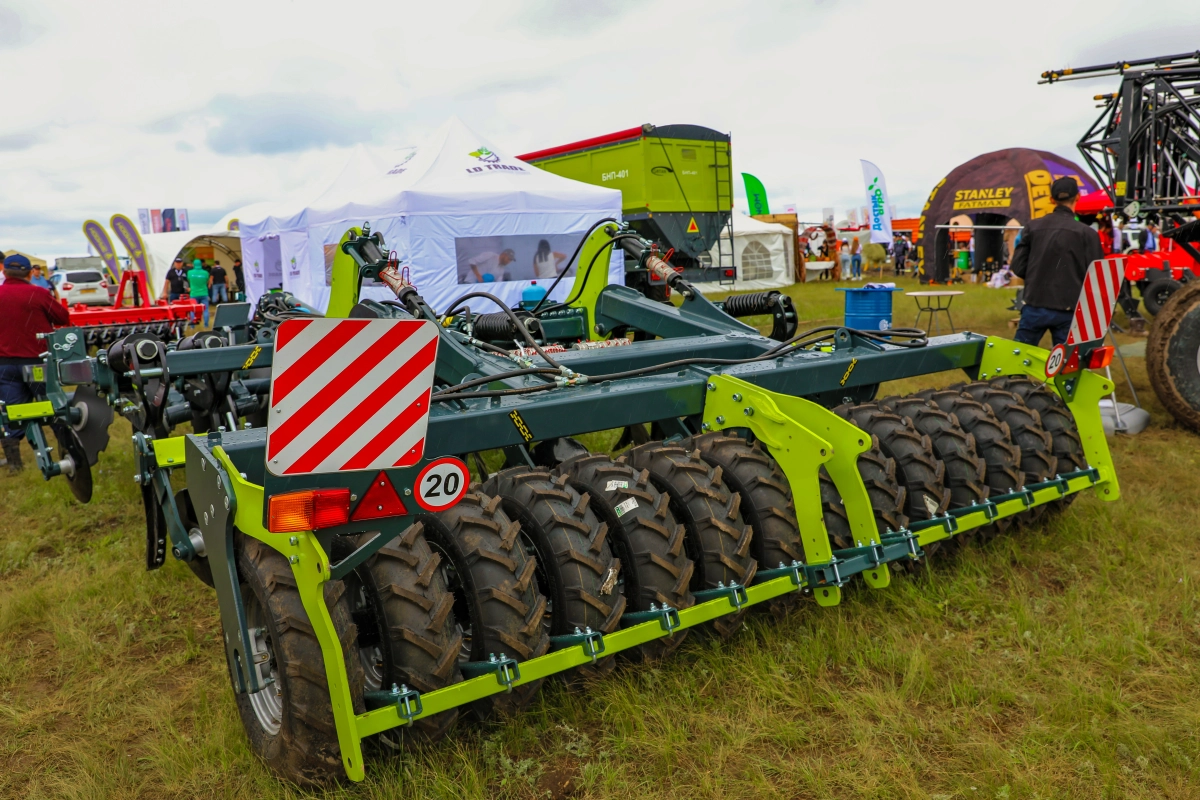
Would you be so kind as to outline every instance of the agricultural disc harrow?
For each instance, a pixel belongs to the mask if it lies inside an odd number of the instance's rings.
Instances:
[[[459,720],[519,710],[548,678],[575,682],[611,671],[615,657],[662,659],[699,626],[730,637],[756,605],[839,604],[843,587],[857,575],[876,590],[936,551],[978,541],[1061,510],[1085,488],[1116,501],[1119,490],[1097,407],[1111,382],[1085,369],[1095,342],[1078,346],[1048,382],[1045,350],[969,333],[929,338],[917,330],[863,331],[834,327],[803,331],[787,297],[767,292],[720,304],[707,301],[635,234],[608,219],[593,226],[571,258],[579,267],[566,302],[477,313],[496,298],[473,291],[440,315],[427,305],[368,231],[349,233],[334,265],[333,318],[285,315],[244,343],[230,330],[172,348],[123,341],[93,359],[64,331],[51,334],[47,401],[5,409],[8,420],[24,420],[48,478],[57,468],[41,426],[77,426],[80,441],[92,434],[62,386],[95,386],[114,406],[152,417],[133,438],[147,516],[147,567],[160,567],[169,551],[216,591],[234,696],[252,747],[278,774],[304,784],[365,777],[364,739],[395,748],[411,737],[440,738]],[[678,307],[607,282],[609,248],[618,248],[680,296]],[[941,391],[877,399],[879,383],[948,370],[962,370],[970,381]],[[187,405],[198,433],[170,437],[171,395],[202,384],[213,399]],[[589,452],[575,436],[622,429],[620,456]],[[358,288],[368,277],[394,288],[396,302],[359,301]],[[771,338],[737,319],[748,315],[772,320]],[[489,474],[480,455],[502,451],[505,467]]]

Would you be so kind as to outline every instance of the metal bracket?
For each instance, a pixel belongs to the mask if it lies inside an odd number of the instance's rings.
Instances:
[[[704,601],[723,597],[727,598],[736,611],[740,611],[748,601],[745,587],[732,581],[727,586],[719,581],[717,587],[693,592],[693,596],[699,601]]]
[[[778,568],[767,569],[765,570],[761,569],[756,572],[755,577],[755,583],[764,583],[770,580],[785,576],[791,577],[794,585],[798,588],[806,585],[805,579],[803,571],[804,565],[797,561],[793,561],[791,565],[785,565],[781,562]]]
[[[468,662],[460,664],[460,669],[466,679],[488,674],[494,674],[498,682],[505,687],[505,691],[511,693],[512,689],[516,682],[520,680],[520,671],[518,662],[512,658],[508,657],[502,652],[498,658],[493,652],[487,662]]]
[[[398,714],[404,721],[404,725],[411,725],[414,719],[423,712],[423,708],[420,693],[414,689],[409,689],[406,684],[398,686],[394,683],[390,691],[369,691],[364,693],[365,704],[370,710],[395,705]]]
[[[622,616],[622,622],[626,625],[630,625],[654,620],[658,620],[668,636],[681,626],[678,610],[664,603],[661,607],[652,602],[648,611],[628,612]]]
[[[597,659],[605,650],[605,645],[602,633],[587,627],[582,631],[577,626],[573,634],[559,635],[550,637],[551,644],[554,649],[560,649],[575,645],[581,645],[585,654],[592,658],[592,663],[596,663]]]

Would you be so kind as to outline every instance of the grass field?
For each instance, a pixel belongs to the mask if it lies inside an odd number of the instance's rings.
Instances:
[[[1154,421],[1143,435],[1111,441],[1124,494],[1119,503],[1104,503],[1087,493],[1062,515],[948,560],[879,592],[855,587],[835,610],[806,605],[783,620],[754,612],[740,635],[725,644],[694,635],[673,658],[653,668],[619,667],[614,675],[580,693],[551,685],[525,714],[483,728],[461,725],[446,741],[368,763],[368,781],[329,792],[333,797],[840,798],[1200,798],[1200,439],[1174,426],[1152,397],[1141,359],[1132,359],[1135,384]],[[306,797],[274,778],[250,752],[240,727],[221,651],[213,593],[173,559],[157,572],[144,571],[144,527],[127,426],[121,422],[97,469],[95,500],[80,507],[60,478],[47,483],[30,467],[19,477],[0,476],[0,796],[27,798]],[[1006,335],[1010,292],[968,286],[954,305],[956,320],[976,331]],[[791,291],[805,320],[838,319],[841,300],[829,284],[808,284]],[[885,387],[895,393],[962,380],[956,373]],[[912,320],[912,300],[897,296],[897,325]]]

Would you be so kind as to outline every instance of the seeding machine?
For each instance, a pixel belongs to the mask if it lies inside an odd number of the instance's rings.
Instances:
[[[195,335],[173,346],[134,336],[91,358],[69,329],[48,335],[47,401],[5,408],[7,420],[24,421],[45,474],[78,474],[100,445],[93,429],[108,424],[102,409],[116,407],[136,422],[135,450],[147,517],[147,568],[162,566],[169,551],[216,591],[232,688],[252,748],[280,775],[304,784],[365,777],[364,739],[394,749],[411,736],[438,738],[461,716],[478,718],[522,708],[548,678],[578,683],[610,672],[616,656],[663,658],[695,628],[730,637],[753,606],[835,605],[856,575],[877,590],[936,550],[982,540],[1064,508],[1084,489],[1116,501],[1119,491],[1097,404],[1112,383],[1088,369],[1103,353],[1098,342],[1081,344],[1047,372],[1047,351],[971,332],[929,338],[920,330],[866,331],[831,326],[804,331],[787,296],[769,291],[710,303],[632,230],[610,219],[593,225],[571,259],[578,267],[568,299],[509,308],[485,292],[471,292],[439,314],[406,279],[377,234],[355,229],[342,242],[328,318],[284,303],[248,337],[249,323]],[[677,302],[660,302],[606,279],[611,247],[671,288]],[[876,399],[882,382],[960,369],[970,381],[945,390]],[[600,431],[622,431],[618,458],[583,446]],[[394,288],[395,301],[358,300],[366,278]],[[41,431],[53,428],[64,451],[56,461]],[[196,432],[172,437],[171,425],[187,418]],[[770,337],[741,321],[770,319]]]

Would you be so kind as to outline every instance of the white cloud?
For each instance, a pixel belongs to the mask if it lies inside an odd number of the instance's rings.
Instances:
[[[331,4],[323,0],[103,4],[73,0],[0,2],[0,245],[50,255],[83,251],[82,220],[146,206],[183,206],[202,224],[248,202],[278,197],[335,172],[358,141],[387,148],[412,143],[453,113],[514,153],[536,149],[642,124],[693,123],[732,132],[735,168],[762,178],[774,205],[795,202],[805,214],[863,204],[858,158],[869,158],[883,168],[900,214],[916,214],[932,186],[955,165],[986,151],[1023,145],[1078,158],[1073,145],[1095,116],[1091,95],[1116,87],[1116,80],[1038,86],[1043,69],[1194,50],[1200,35],[1200,11],[1194,0],[1138,6],[1112,0],[1081,3],[1011,2],[1007,4],[858,2],[618,2],[614,0]]]

